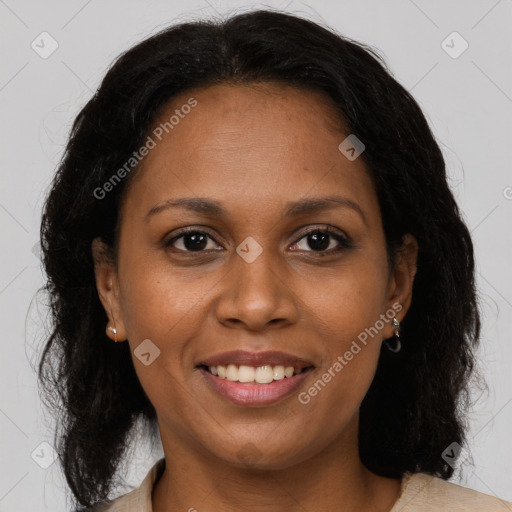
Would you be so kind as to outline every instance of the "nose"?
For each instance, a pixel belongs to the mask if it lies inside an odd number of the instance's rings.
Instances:
[[[294,292],[290,277],[289,271],[285,271],[282,266],[277,265],[276,260],[270,252],[264,250],[256,260],[249,263],[239,256],[234,254],[233,266],[225,277],[225,285],[216,304],[216,315],[219,322],[226,326],[254,331],[260,331],[270,327],[274,328],[294,324],[299,319],[298,298]]]

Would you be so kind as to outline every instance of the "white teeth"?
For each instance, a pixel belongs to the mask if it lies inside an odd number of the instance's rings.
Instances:
[[[255,374],[255,381],[262,384],[269,383],[273,381],[273,370],[272,366],[262,366],[257,368]]]
[[[255,367],[244,365],[238,366],[234,364],[230,364],[226,366],[221,365],[208,367],[210,373],[221,378],[235,382],[250,383],[255,382],[261,384],[271,383],[275,380],[281,380],[285,378],[289,378],[302,372],[302,368],[295,369],[291,366],[275,365],[277,366],[266,365]]]
[[[226,379],[232,381],[238,381],[238,368],[237,366],[233,364],[229,364],[227,367],[226,372]]]
[[[288,378],[293,376],[294,370],[293,366],[287,366],[289,367],[285,367],[284,371],[285,377],[289,377]]]
[[[239,368],[238,375],[238,381],[241,382],[247,383],[248,382],[253,382],[255,378],[255,368],[248,366],[241,365]]]
[[[280,380],[284,379],[285,375],[284,371],[284,367],[280,365],[274,367],[273,378],[275,380]]]

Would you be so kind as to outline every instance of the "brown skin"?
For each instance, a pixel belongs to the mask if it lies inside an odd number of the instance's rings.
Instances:
[[[414,237],[407,235],[392,273],[388,265],[377,194],[361,157],[350,162],[337,148],[347,134],[322,94],[273,84],[219,85],[188,92],[172,100],[155,124],[166,120],[192,96],[199,104],[145,157],[128,190],[122,208],[118,268],[101,257],[102,245],[97,239],[93,244],[98,292],[119,340],[128,340],[132,352],[146,337],[159,347],[161,354],[149,367],[133,357],[137,374],[156,411],[167,467],[153,493],[153,511],[158,512],[195,508],[201,512],[246,510],[267,512],[347,510],[390,511],[399,494],[400,480],[380,477],[363,467],[357,451],[358,410],[374,376],[382,341],[394,335],[390,321],[306,406],[297,401],[298,392],[306,391],[350,346],[357,336],[397,303],[404,308],[395,315],[402,322],[410,304],[418,247]],[[269,407],[244,407],[233,404],[212,391],[195,365],[202,359],[226,351],[241,349],[251,351],[279,350],[306,359],[316,367],[296,393]],[[287,219],[282,214],[288,201],[338,195],[358,203],[366,220],[354,210],[341,206]],[[144,220],[148,211],[163,200],[184,197],[201,197],[219,200],[228,213],[221,218],[172,207]],[[331,237],[326,250],[310,244],[305,232],[327,226],[349,237],[355,247],[346,249]],[[188,239],[180,238],[166,249],[162,242],[178,235],[178,229],[189,225],[211,236],[201,252],[186,251]],[[237,254],[236,247],[250,235],[264,248],[262,254],[250,265]],[[242,462],[239,453],[254,453],[252,462]]]

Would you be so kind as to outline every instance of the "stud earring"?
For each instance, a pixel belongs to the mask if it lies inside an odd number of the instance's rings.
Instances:
[[[109,325],[108,327],[107,325],[107,330],[113,333],[115,338],[115,340],[113,341],[117,342],[117,332],[116,328]]]

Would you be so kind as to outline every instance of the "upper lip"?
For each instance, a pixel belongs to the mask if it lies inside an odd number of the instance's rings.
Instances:
[[[314,366],[311,362],[293,355],[278,351],[252,352],[237,350],[217,354],[209,357],[199,362],[198,366],[202,365],[209,366],[226,366],[230,364],[251,366],[256,367],[267,365],[274,366],[280,365],[285,366],[292,366],[296,369],[302,369],[307,367]]]

